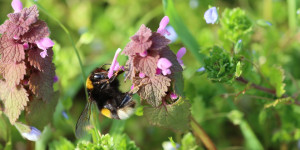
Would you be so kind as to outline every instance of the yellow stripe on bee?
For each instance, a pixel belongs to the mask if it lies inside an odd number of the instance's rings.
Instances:
[[[90,90],[94,88],[92,82],[89,77],[88,77],[86,81],[86,85],[87,89],[89,89]]]
[[[101,109],[101,114],[102,114],[107,117],[110,118],[112,118],[111,113],[112,112],[108,109],[106,108],[102,108],[104,109]]]

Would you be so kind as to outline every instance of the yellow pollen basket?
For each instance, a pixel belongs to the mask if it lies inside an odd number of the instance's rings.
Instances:
[[[86,81],[86,85],[87,89],[93,89],[93,86],[92,82],[89,77],[88,77]]]
[[[107,117],[110,118],[111,118],[111,111],[108,109],[104,108],[102,109],[101,110],[101,114],[102,114]]]

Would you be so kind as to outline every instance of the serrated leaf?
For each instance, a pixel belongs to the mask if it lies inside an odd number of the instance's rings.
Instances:
[[[276,107],[278,103],[279,104],[290,102],[292,101],[293,103],[294,99],[291,97],[285,97],[287,98],[283,98],[277,99],[273,102],[266,104],[265,104],[264,108]]]
[[[9,20],[7,20],[1,25],[0,26],[0,34],[4,34],[5,30],[6,31],[8,23],[9,23]]]
[[[151,39],[152,43],[151,48],[149,49],[158,50],[159,50],[167,46],[171,41],[165,38],[165,37],[158,33],[153,33],[150,39]]]
[[[173,76],[173,80],[172,78],[173,81],[175,93],[178,95],[183,96],[184,86],[184,84],[182,72],[175,72]]]
[[[153,125],[158,126],[165,128],[169,128],[174,130],[183,132],[189,129],[189,124],[190,108],[190,104],[188,101],[180,99],[175,103],[171,105],[162,106],[158,107],[145,107],[144,110],[144,115],[147,119],[149,123]]]
[[[281,67],[275,66],[269,67],[271,66],[266,63],[263,65],[262,66],[262,70],[261,70],[264,75],[268,78],[272,86],[273,85],[275,87],[276,91],[276,95],[277,97],[281,97],[285,92],[285,83],[283,82],[285,77],[284,75],[284,71]]]
[[[19,13],[14,13],[8,14],[9,20],[9,22],[6,29],[6,32],[9,38],[11,38],[15,36],[19,37],[20,36],[27,32],[29,30],[29,26],[34,23],[38,20],[38,10],[36,5],[33,6],[29,8],[25,8]]]
[[[25,54],[23,45],[18,43],[13,39],[9,39],[7,35],[5,33],[0,39],[0,48],[1,60],[3,63],[12,62],[19,62],[25,58]]]
[[[15,86],[19,84],[22,79],[23,81],[24,76],[26,73],[26,67],[24,62],[20,62],[22,63],[0,63],[0,71],[2,75],[3,73],[3,77],[6,81],[6,82],[10,88],[11,87]]]
[[[43,72],[48,66],[52,62],[53,52],[52,48],[49,48],[47,51],[48,56],[44,58],[42,58],[40,54],[43,50],[36,48],[34,49],[30,49],[28,53],[28,60],[30,64],[31,65],[37,69]]]
[[[148,55],[146,57],[136,56],[133,59],[133,63],[134,67],[137,71],[141,72],[150,77],[154,76],[156,73],[157,64],[159,57],[158,53],[154,51],[149,51]]]
[[[45,101],[49,101],[53,95],[53,85],[54,81],[53,79],[55,75],[55,67],[53,63],[50,63],[44,70],[43,72],[39,71],[34,71],[36,72],[32,73],[29,79],[29,87],[32,92],[37,95],[38,98],[42,98]]]
[[[159,51],[160,58],[166,58],[172,63],[172,67],[171,65],[170,69],[172,73],[177,72],[182,72],[183,70],[177,59],[176,55],[171,51],[169,47],[167,47],[163,48],[163,49]]]
[[[127,44],[122,53],[122,54],[129,55],[135,55],[137,53],[142,53],[151,47],[152,43],[151,39],[150,41],[149,39],[152,34],[151,30],[148,28],[143,24],[135,35],[131,37],[131,41]]]
[[[59,93],[57,92],[55,92],[52,96],[50,101],[43,101],[40,99],[35,98],[34,100],[30,101],[29,105],[30,106],[26,108],[26,120],[29,124],[30,125],[35,127],[41,130],[49,123],[51,122],[53,118],[53,114],[55,110],[59,97]]]
[[[161,104],[162,98],[163,97],[165,96],[169,86],[170,86],[170,82],[171,80],[167,77],[162,75],[158,75],[150,78],[147,77],[143,78],[137,78],[134,80],[133,81],[135,86],[137,86],[142,85],[139,90],[138,93],[141,98],[141,99],[145,100],[154,107],[158,107]]]
[[[24,42],[34,43],[34,42],[43,38],[49,36],[49,30],[47,25],[46,22],[39,20],[37,22],[31,25],[29,31],[25,33],[25,34],[21,36],[21,40]]]
[[[0,97],[4,104],[5,108],[4,112],[9,119],[12,125],[13,124],[14,124],[17,119],[18,119],[21,112],[27,104],[28,100],[29,101],[27,92],[26,91],[21,85],[8,88],[8,86],[6,82],[2,81],[0,81],[0,86],[1,90],[0,93]]]

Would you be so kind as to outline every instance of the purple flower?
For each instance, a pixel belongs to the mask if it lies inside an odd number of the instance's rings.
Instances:
[[[62,111],[62,114],[65,119],[69,119],[69,118],[66,112],[64,111]]]
[[[147,50],[142,53],[140,53],[138,54],[142,57],[146,57],[148,53],[147,54]]]
[[[184,47],[180,48],[176,55],[177,57],[177,59],[180,65],[183,66],[184,65],[182,59],[182,58],[185,54],[186,53],[186,49],[187,48]]]
[[[41,132],[37,129],[34,127],[30,127],[30,132],[25,132],[21,133],[22,136],[27,139],[31,141],[36,141],[40,138]]]
[[[27,50],[29,48],[29,44],[27,43],[25,43],[23,44],[24,50]]]
[[[120,69],[119,61],[118,63],[117,61],[113,70],[114,71],[116,71]]]
[[[171,34],[167,34],[163,35],[166,36],[164,37],[170,40],[171,42],[171,43],[176,41],[178,36],[173,27],[169,25],[166,27],[166,30]]]
[[[175,93],[171,93],[170,96],[171,99],[174,100],[178,98],[178,97]]]
[[[162,35],[166,35],[164,34],[170,35],[170,32],[169,34],[168,30],[165,29],[168,23],[169,23],[169,20],[168,16],[164,16],[161,21],[159,27],[157,31],[157,33],[160,33]]]
[[[111,65],[108,73],[108,77],[110,78],[114,75],[113,74],[114,69],[118,62],[117,63],[117,58],[119,54],[121,51],[121,50],[119,47],[116,52]]]
[[[161,58],[158,60],[157,67],[162,70],[162,74],[165,75],[171,74],[171,70],[169,69],[172,65],[172,64],[168,59],[164,58]]]
[[[14,9],[14,13],[18,13],[21,12],[21,11],[23,8],[22,2],[19,0],[13,0],[11,4],[12,8]]]
[[[54,83],[58,81],[59,80],[57,75],[56,74],[53,78]]]
[[[139,74],[140,79],[141,78],[145,78],[145,74],[141,72]]]
[[[50,38],[46,37],[47,38],[43,38],[35,42],[37,44],[38,48],[42,49],[44,51],[40,53],[41,57],[44,58],[47,56],[47,49],[53,46],[54,44],[54,43]]]
[[[204,15],[204,19],[205,19],[207,24],[212,24],[216,23],[216,22],[218,19],[218,13],[216,7],[212,7],[206,11]]]
[[[204,69],[206,68],[202,67],[198,69],[197,72],[201,72],[206,70]]]

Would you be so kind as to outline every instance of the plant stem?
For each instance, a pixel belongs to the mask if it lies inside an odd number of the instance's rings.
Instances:
[[[88,102],[88,95],[87,91],[86,86],[84,83],[85,79],[86,81],[86,76],[84,70],[82,61],[79,54],[78,50],[75,45],[74,41],[69,31],[58,19],[53,16],[44,8],[36,1],[32,0],[32,2],[38,6],[44,13],[52,19],[59,24],[59,25],[64,31],[67,35],[69,40],[70,40],[71,43],[74,51],[75,52],[80,66],[83,79],[84,88],[85,90],[86,99]]]
[[[287,6],[288,12],[288,16],[289,26],[290,30],[294,31],[295,30],[297,25],[296,22],[296,0],[287,0],[288,8]]]
[[[200,137],[200,139],[206,148],[210,150],[215,150],[217,149],[214,144],[210,138],[207,134],[202,128],[196,121],[192,116],[191,118],[191,126],[194,133],[199,139]]]
[[[251,86],[252,87],[258,90],[271,94],[275,96],[276,96],[276,90],[271,89],[261,86],[260,86],[256,84],[252,83]],[[237,79],[236,77],[236,80],[242,83],[247,84],[250,82],[242,77],[238,77]],[[295,104],[300,106],[300,101],[298,100],[294,97],[293,97],[295,100],[294,104]],[[288,95],[284,95],[280,98],[284,98],[289,96]]]

